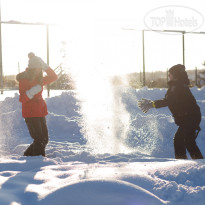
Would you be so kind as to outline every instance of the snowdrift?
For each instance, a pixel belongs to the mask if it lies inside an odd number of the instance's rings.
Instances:
[[[139,90],[123,87],[114,87],[110,96],[106,97],[100,93],[89,101],[86,95],[81,95],[77,92],[73,91],[58,92],[58,94],[50,98],[46,98],[49,113],[47,118],[50,140],[46,150],[47,157],[22,157],[23,151],[32,142],[21,114],[21,105],[18,100],[19,96],[17,92],[13,97],[8,97],[0,101],[0,160],[0,197],[2,205],[35,204],[102,204],[106,205],[149,204],[173,204],[177,205],[186,204],[196,204],[201,205],[205,203],[205,160],[174,160],[173,137],[177,128],[170,113],[167,108],[153,109],[147,114],[142,113],[137,106],[137,99],[146,98],[154,100],[164,97],[166,89],[152,89],[144,88]],[[192,88],[192,92],[196,98],[202,112],[201,131],[197,139],[197,143],[205,156],[205,99],[205,89]]]

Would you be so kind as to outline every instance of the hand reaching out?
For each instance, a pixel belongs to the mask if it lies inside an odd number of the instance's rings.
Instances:
[[[142,98],[144,99],[138,101],[138,107],[145,113],[147,113],[151,107],[152,109],[153,107],[153,101],[149,100],[150,99],[146,99]]]

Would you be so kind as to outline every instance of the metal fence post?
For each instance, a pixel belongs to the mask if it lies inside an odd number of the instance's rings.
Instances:
[[[47,63],[49,66],[49,26],[47,23],[46,27],[46,31],[47,43]],[[50,95],[50,87],[48,83],[47,88],[47,94],[49,98]]]
[[[143,80],[142,78],[143,82],[143,86],[145,86],[146,82],[145,84],[145,52],[144,39],[144,30],[142,30],[142,39],[143,53]]]
[[[195,67],[195,86],[198,86],[198,82],[197,73],[197,67]]]
[[[1,0],[0,3],[0,84],[1,94],[3,94],[3,75],[2,60],[2,45],[1,30]]]

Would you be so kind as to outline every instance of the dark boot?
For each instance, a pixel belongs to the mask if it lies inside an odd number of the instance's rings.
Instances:
[[[24,155],[25,156],[34,156],[33,143],[25,150]]]
[[[186,154],[184,155],[176,155],[175,153],[175,159],[188,159]]]
[[[41,142],[34,142],[33,145],[34,143],[33,148],[33,152],[34,150],[33,154],[35,154],[32,156],[41,156],[39,155],[44,156],[45,156],[45,147],[43,143]]]

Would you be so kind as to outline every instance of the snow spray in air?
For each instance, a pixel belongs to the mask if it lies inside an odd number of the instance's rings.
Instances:
[[[83,134],[87,141],[87,145],[97,154],[110,153],[115,154],[128,152],[129,150],[124,143],[126,139],[129,128],[129,122],[130,118],[129,114],[126,110],[121,100],[121,97],[113,86],[110,80],[110,77],[103,72],[103,67],[91,70],[88,72],[84,72],[83,75],[78,75],[76,84],[77,88],[78,96],[81,103],[82,124],[81,125]]]

